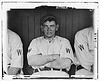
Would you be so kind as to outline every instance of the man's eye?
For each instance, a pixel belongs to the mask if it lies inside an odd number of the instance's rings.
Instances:
[[[47,28],[46,24],[45,26],[44,24],[44,28]]]
[[[51,28],[55,27],[55,25],[51,25]]]

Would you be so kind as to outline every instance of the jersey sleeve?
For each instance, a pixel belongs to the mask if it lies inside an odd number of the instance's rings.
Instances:
[[[74,62],[74,58],[72,49],[70,43],[66,38],[63,42],[62,40],[61,46],[62,44],[60,52],[60,58],[68,58],[73,62]]]
[[[15,67],[22,68],[23,66],[23,45],[19,36],[15,35],[16,36],[13,35],[12,37],[15,37],[10,39],[11,41],[11,51],[10,49],[11,55],[11,67]]]
[[[33,39],[30,44],[28,48],[27,58],[31,57],[30,56],[38,54],[37,42],[36,39]]]
[[[78,32],[75,36],[75,44],[74,44],[76,55],[78,59],[78,60],[82,66],[89,70],[90,70],[90,66],[92,65],[94,60],[93,61],[93,57],[89,50],[88,43],[87,37],[88,38],[86,35],[85,36],[86,32],[84,32],[85,34],[82,33],[83,32]]]

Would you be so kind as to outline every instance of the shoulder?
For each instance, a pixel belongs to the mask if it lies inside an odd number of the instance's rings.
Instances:
[[[43,38],[43,36],[35,38],[30,42],[32,43],[36,43],[40,42]]]
[[[91,31],[92,27],[87,27],[89,28],[85,28],[83,29],[78,31],[75,35],[75,37],[83,37],[87,36],[90,31]]]
[[[69,40],[63,37],[57,36],[58,41],[60,41],[62,43],[69,43]]]
[[[21,41],[21,37],[20,39],[19,35],[12,31],[8,29],[7,31],[8,33],[8,37],[9,35],[8,40],[13,42],[16,41]]]

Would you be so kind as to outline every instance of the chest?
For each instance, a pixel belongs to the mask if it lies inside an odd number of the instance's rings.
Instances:
[[[38,52],[44,54],[44,55],[55,54],[59,54],[60,52],[61,46],[60,42],[56,41],[58,42],[54,41],[56,42],[47,43],[49,42],[42,42],[38,44]]]

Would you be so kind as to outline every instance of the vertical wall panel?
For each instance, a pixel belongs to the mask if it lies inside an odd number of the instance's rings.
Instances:
[[[73,26],[73,31],[72,29],[73,33],[72,31],[73,35],[77,32],[79,25],[79,10],[73,10],[73,16],[72,14],[73,18],[72,22]]]
[[[34,20],[35,26],[35,30],[34,33],[35,31],[34,35],[35,33],[35,38],[40,36],[40,10],[38,9],[35,10],[35,16],[34,14],[35,22]]]
[[[35,31],[34,33],[35,29],[35,23],[34,19],[35,21],[34,14],[35,14],[34,11],[35,10],[30,11],[29,16],[29,44],[32,40],[33,39],[35,38]]]
[[[66,26],[66,38],[69,39],[70,42],[72,38],[72,29],[73,25],[72,20],[73,16],[72,18],[72,10],[67,10],[66,13],[67,14],[66,17],[66,24],[65,22]]]
[[[84,11],[85,10],[80,10],[79,19],[79,29],[77,30],[80,30],[86,27],[86,20],[87,22],[86,14],[86,10]]]
[[[18,15],[14,16],[15,20],[17,20],[15,22],[16,24],[14,25],[16,25],[14,30],[15,30],[22,40],[22,43],[24,41],[23,38],[23,19],[22,14],[23,16],[23,11],[19,10],[13,12]],[[15,18],[15,17],[16,17],[17,18]]]
[[[89,27],[92,26],[92,11],[88,10],[86,10],[86,11],[85,15],[86,13],[85,18],[86,22],[85,23],[85,27]],[[84,11],[85,11],[85,10],[84,9]]]
[[[60,29],[59,27],[60,31],[60,36],[65,37],[66,30],[65,29],[65,23],[67,23],[65,18],[66,12],[65,14],[65,10],[60,10]]]

